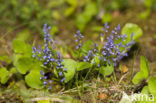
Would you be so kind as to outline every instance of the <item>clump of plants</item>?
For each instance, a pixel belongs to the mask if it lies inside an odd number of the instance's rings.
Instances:
[[[13,39],[13,46],[14,54],[12,60],[4,56],[0,58],[1,61],[5,61],[8,65],[12,63],[12,67],[6,67],[0,68],[0,80],[1,84],[6,84],[14,75],[18,78],[23,78],[28,86],[35,89],[43,89],[51,91],[56,91],[58,84],[60,91],[60,87],[66,89],[76,88],[80,97],[82,92],[88,87],[91,80],[94,80],[94,78],[101,78],[107,84],[112,79],[114,83],[121,82],[116,76],[116,72],[119,67],[121,67],[120,62],[124,57],[128,56],[128,52],[135,43],[140,36],[142,36],[142,31],[136,24],[128,23],[121,29],[120,25],[117,25],[111,32],[108,23],[105,23],[99,35],[99,41],[95,42],[90,40],[84,41],[84,34],[83,36],[79,30],[73,35],[75,39],[73,40],[75,45],[72,49],[68,49],[71,55],[71,59],[63,58],[65,57],[60,51],[57,45],[57,41],[53,38],[50,32],[51,27],[45,24],[43,28],[44,36],[44,44],[37,47],[36,46],[32,46],[19,38]],[[141,57],[141,61],[140,72],[137,73],[132,80],[134,85],[141,85],[149,76],[149,71],[147,70],[148,66],[146,59],[143,57]],[[156,78],[150,77],[149,84],[150,89],[147,90],[147,86],[145,87],[147,92],[148,90],[151,94],[155,93],[151,91],[155,88],[153,82]]]
[[[43,81],[44,86],[49,86],[49,89],[51,89],[51,85],[53,78],[56,81],[64,82],[65,79],[64,74],[67,70],[68,69],[63,67],[65,66],[62,64],[63,60],[61,57],[60,53],[55,49],[55,40],[52,39],[50,33],[49,35],[49,31],[51,27],[47,27],[47,24],[45,24],[43,28],[44,34],[44,39],[45,43],[43,47],[39,47],[37,50],[34,46],[33,49],[32,53],[33,53],[32,57],[42,62],[43,64],[44,71],[41,70],[41,75],[43,75],[39,78]]]
[[[51,29],[50,25],[49,28],[46,23],[43,28],[44,36],[44,45],[37,48],[33,46],[32,56],[34,59],[39,61],[43,64],[41,65],[42,69],[41,72],[40,70],[41,76],[40,78],[43,83],[44,87],[48,87],[50,91],[52,89],[53,83],[60,83],[64,85],[65,83],[74,84],[74,85],[68,85],[68,89],[70,87],[78,86],[84,83],[85,80],[89,79],[88,77],[92,75],[93,76],[97,77],[97,75],[102,75],[105,79],[105,77],[110,75],[114,72],[115,75],[115,70],[113,69],[117,66],[119,62],[124,56],[128,56],[128,53],[127,53],[135,42],[133,38],[134,33],[130,33],[132,34],[128,36],[126,34],[120,35],[120,25],[116,26],[110,33],[109,30],[109,26],[106,22],[103,29],[102,27],[102,31],[100,35],[99,35],[101,43],[96,43],[91,41],[83,42],[82,40],[84,37],[79,30],[74,34],[75,40],[75,44],[76,44],[75,48],[72,52],[72,53],[74,57],[73,59],[62,59],[60,54],[57,49],[55,45],[57,44],[55,40],[53,39],[49,33],[50,28]]]
[[[38,47],[32,46],[22,39],[17,37],[13,41],[13,49],[14,53],[12,59],[5,56],[1,57],[0,60],[5,62],[9,65],[11,64],[12,66],[8,68],[4,67],[0,69],[2,75],[0,77],[2,85],[6,83],[14,75],[23,75],[26,83],[29,87],[37,89],[41,89],[47,86],[50,90],[56,84],[63,85],[63,87],[69,88],[76,87],[83,83],[87,80],[91,80],[91,77],[103,76],[103,78],[112,75],[115,70],[113,69],[118,67],[119,62],[123,57],[128,55],[127,53],[138,38],[142,35],[142,31],[136,24],[128,23],[124,26],[120,33],[120,24],[116,27],[109,33],[109,25],[106,23],[103,28],[99,37],[100,42],[95,42],[88,40],[84,42],[83,39],[84,37],[79,30],[74,34],[75,40],[75,47],[72,49],[68,49],[71,55],[71,59],[62,58],[66,56],[61,56],[61,52],[59,52],[59,48],[57,46],[57,42],[51,37],[50,32],[51,27],[48,27],[46,23],[43,28],[44,36],[44,45]],[[7,73],[3,74],[4,70]]]

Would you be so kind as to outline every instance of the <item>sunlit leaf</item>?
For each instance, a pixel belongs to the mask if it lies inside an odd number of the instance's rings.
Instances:
[[[112,74],[114,70],[114,67],[112,66],[107,65],[106,67],[104,66],[100,67],[99,71],[104,77]]]
[[[67,68],[67,73],[65,73],[65,83],[66,83],[71,80],[74,76],[76,71],[77,66],[77,62],[71,59],[64,59],[63,64],[64,64],[64,68]]]
[[[156,96],[156,78],[154,77],[152,77],[150,78],[148,84],[149,82],[148,86],[149,84],[149,89],[150,93]]]
[[[127,43],[131,41],[131,39],[133,39],[136,41],[143,35],[143,31],[142,30],[138,25],[131,23],[126,23],[124,27],[123,26],[121,33],[122,31],[122,35],[127,34],[126,44]],[[131,34],[134,33],[133,36],[133,38],[132,38],[131,38]]]
[[[7,56],[0,56],[0,61],[4,61],[9,64],[10,63],[12,62],[12,59]]]
[[[4,84],[8,81],[9,77],[9,72],[6,68],[2,67],[4,68],[0,68],[0,81],[3,85]]]
[[[80,62],[76,65],[79,65],[77,67],[77,71],[80,71],[91,67],[91,64],[87,62]]]
[[[21,74],[25,74],[28,70],[30,70],[33,62],[31,58],[28,58],[24,57],[19,59],[18,59],[16,64],[15,65],[19,73],[20,72]]]
[[[102,22],[104,23],[108,22],[106,23],[110,23],[112,20],[112,15],[109,13],[105,13],[102,18]]]
[[[141,56],[140,65],[140,71],[137,73],[136,74],[133,78],[132,82],[135,84],[137,84],[144,80],[145,79],[147,79],[149,75],[149,70],[148,63],[145,57],[143,56]]]
[[[25,76],[25,80],[27,85],[32,88],[38,89],[42,89],[43,88],[43,84],[41,80],[40,81],[41,73],[40,75],[40,70],[39,70],[33,69],[35,70],[31,70],[31,72],[27,75]]]

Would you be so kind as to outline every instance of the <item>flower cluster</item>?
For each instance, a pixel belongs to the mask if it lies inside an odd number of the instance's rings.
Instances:
[[[75,41],[77,45],[76,48],[76,49],[80,49],[82,45],[81,41],[82,42],[81,40],[83,39],[83,35],[79,32],[81,31],[77,31],[77,32],[78,33],[73,36],[77,39]]]
[[[102,44],[104,44],[102,48],[101,47],[99,51],[98,52],[95,48],[92,50],[96,51],[92,57],[92,58],[97,54],[99,55],[100,63],[99,65],[98,63],[98,67],[102,65],[105,65],[110,64],[115,66],[117,65],[117,61],[118,63],[124,56],[128,56],[127,51],[130,50],[131,45],[133,45],[135,43],[133,39],[133,32],[131,36],[131,41],[128,43],[123,42],[126,41],[127,36],[126,34],[122,35],[119,35],[120,27],[120,25],[118,25],[115,29],[111,31],[111,34],[107,36],[106,40],[105,41],[104,36],[107,32],[108,34],[108,29],[109,27],[107,23],[104,26],[104,28],[102,30],[105,32],[101,34],[100,37],[102,37]],[[91,52],[93,51],[89,51],[87,57],[86,55],[84,60],[85,62],[90,60],[91,56]]]
[[[52,80],[48,78],[51,78],[52,74],[51,72],[45,74],[41,69],[40,74],[41,72],[41,77],[40,78],[43,82],[44,87],[48,87],[50,91],[52,88]]]
[[[42,49],[40,46],[37,50],[36,47],[33,47],[33,49],[32,53],[33,53],[32,57],[35,58],[36,58],[43,63],[43,64],[48,70],[44,74],[42,70],[41,73],[42,77],[40,79],[44,80],[43,81],[44,86],[48,86],[46,85],[51,84],[52,75],[54,74],[57,76],[53,76],[53,77],[57,77],[59,76],[61,82],[64,82],[65,79],[64,72],[68,71],[66,70],[68,69],[63,67],[65,66],[62,64],[63,59],[61,59],[60,53],[55,50],[55,46],[54,46],[56,42],[56,41],[52,39],[50,33],[49,35],[49,30],[51,29],[50,25],[48,28],[47,25],[46,23],[43,28],[44,36],[44,41],[45,43]],[[54,72],[55,70],[59,73],[57,74]],[[49,89],[51,89],[51,86],[49,86]],[[48,75],[44,75],[46,74],[48,73]],[[51,82],[48,82],[49,81]]]
[[[94,47],[91,51],[90,49],[87,55],[87,56],[84,57],[83,61],[86,62],[90,62],[93,58],[94,57],[96,56],[96,53],[98,53],[98,48],[96,43],[94,43]]]
[[[105,37],[103,36],[108,33],[109,26],[108,23],[105,23],[104,28],[102,28],[103,33],[100,34],[101,37]]]

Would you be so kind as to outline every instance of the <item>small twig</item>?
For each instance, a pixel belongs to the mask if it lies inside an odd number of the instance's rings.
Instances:
[[[118,83],[118,86],[120,84],[123,79],[124,79],[127,74],[127,73],[123,75],[120,79]]]

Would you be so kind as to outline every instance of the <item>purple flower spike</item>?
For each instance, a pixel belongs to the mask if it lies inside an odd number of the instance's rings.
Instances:
[[[49,86],[49,90],[53,89],[51,88],[53,87]]]
[[[44,73],[41,69],[40,73],[43,77],[44,75]]]
[[[77,34],[74,34],[74,36],[76,39],[75,38],[76,45],[77,45],[75,49],[80,49],[82,45],[81,42],[82,38],[83,40],[83,35],[81,34],[79,30],[78,29]]]
[[[65,76],[62,80],[61,78],[61,82],[64,82],[65,80]]]

